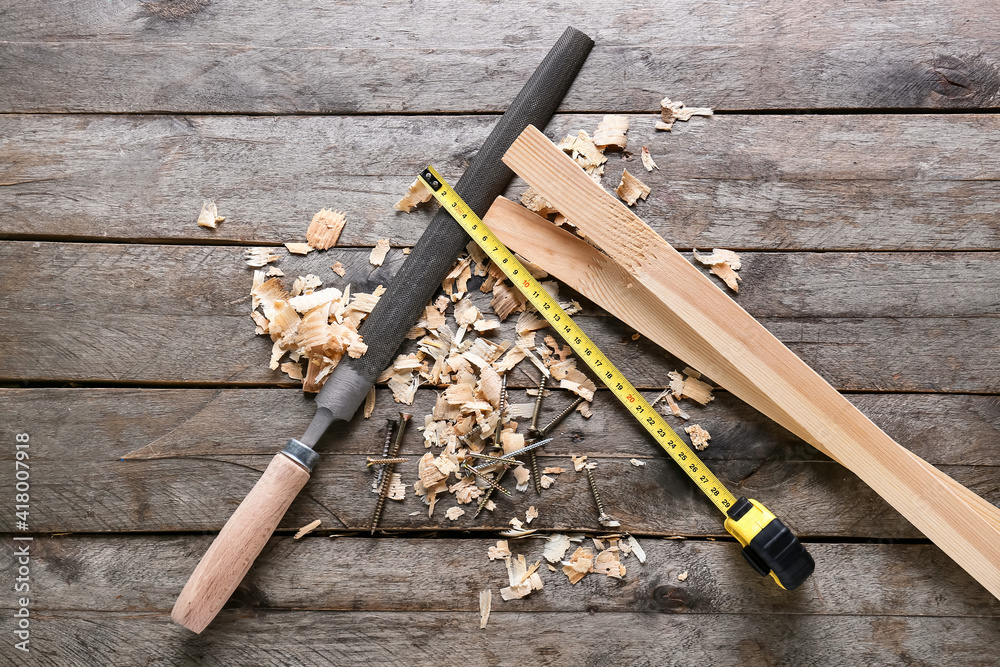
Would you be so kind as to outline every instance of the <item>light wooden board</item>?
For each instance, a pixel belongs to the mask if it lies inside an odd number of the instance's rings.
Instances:
[[[996,6],[972,0],[951,3],[946,13],[930,0],[901,4],[844,4],[829,0],[811,4],[808,12],[792,0],[732,5],[721,0],[687,0],[667,6],[648,0],[613,6],[592,0],[579,4],[560,2],[511,10],[479,3],[463,13],[438,0],[395,6],[372,1],[315,7],[286,2],[113,2],[59,0],[40,22],[32,8],[6,1],[0,37],[1,61],[20,65],[5,68],[0,111],[106,111],[241,112],[245,113],[497,111],[505,107],[565,27],[570,23],[594,36],[597,44],[563,106],[573,110],[654,110],[662,95],[727,109],[890,108],[970,108],[998,106]]]
[[[5,237],[161,240],[189,243],[280,243],[302,239],[309,220],[321,206],[345,209],[348,219],[340,244],[373,246],[378,238],[390,238],[394,245],[412,245],[429,221],[429,212],[402,213],[391,210],[420,169],[430,161],[451,179],[459,177],[494,123],[495,116],[369,116],[297,117],[82,115],[0,115],[0,145],[6,158],[0,165],[0,231]],[[676,123],[672,133],[654,131],[655,115],[631,116],[630,151],[647,145],[661,169],[647,174],[637,159],[611,155],[604,182],[613,189],[625,167],[652,186],[652,195],[635,210],[675,247],[810,250],[973,250],[1000,249],[1000,161],[994,148],[1000,138],[1000,124],[993,115],[721,116]],[[601,115],[556,115],[547,131],[552,138],[595,128]],[[216,201],[227,220],[215,231],[193,226],[205,200]],[[517,197],[526,186],[517,180],[507,195]]]
[[[266,336],[255,336],[249,317],[251,270],[242,263],[242,248],[226,247],[0,242],[0,257],[10,274],[0,299],[0,378],[163,383],[275,384],[288,381],[283,374],[267,369],[271,343]],[[760,304],[762,320],[773,332],[840,389],[863,390],[996,392],[1000,386],[1000,357],[983,352],[995,349],[1000,318],[979,316],[997,302],[997,285],[979,281],[997,263],[997,253],[979,254],[893,254],[865,256],[857,261],[870,267],[853,275],[842,302],[824,273],[845,276],[853,257],[823,254],[761,261],[782,273],[749,290],[748,309]],[[580,317],[584,327],[639,387],[666,387],[667,372],[680,366],[659,348],[643,339],[631,341],[632,331],[611,317]],[[279,264],[289,276],[314,272],[331,285],[369,291],[388,281],[405,255],[394,249],[383,267],[370,266],[367,251],[336,250],[286,259]],[[897,265],[923,287],[897,288]],[[340,259],[352,273],[340,279],[328,267]],[[509,318],[498,338],[512,340],[515,320]],[[952,277],[972,285],[957,297]],[[932,304],[961,316],[937,317]],[[523,374],[514,374],[515,387],[531,383]],[[488,311],[486,296],[476,292],[476,302]],[[748,286],[756,273],[751,265],[745,271]],[[767,317],[769,311],[792,316]]]

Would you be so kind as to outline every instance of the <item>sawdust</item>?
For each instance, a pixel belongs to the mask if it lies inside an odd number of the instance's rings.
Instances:
[[[684,429],[690,438],[693,446],[696,450],[702,451],[708,447],[711,436],[707,430],[697,424],[692,424]]]

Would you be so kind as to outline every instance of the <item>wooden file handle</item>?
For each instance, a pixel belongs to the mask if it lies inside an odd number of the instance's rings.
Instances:
[[[223,607],[244,577],[274,531],[291,503],[310,477],[310,473],[302,466],[283,453],[279,453],[272,460],[261,477],[227,522],[209,548],[187,582],[172,610],[171,619],[198,634],[205,629]]]

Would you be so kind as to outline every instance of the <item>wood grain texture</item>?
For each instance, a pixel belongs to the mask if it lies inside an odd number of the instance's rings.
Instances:
[[[196,633],[201,633],[212,621],[234,592],[281,521],[286,511],[310,477],[309,472],[290,458],[279,452],[270,462],[262,475],[228,520],[196,566],[173,606],[171,617],[175,622]]]
[[[493,611],[487,630],[479,630],[478,612],[341,612],[225,610],[217,623],[199,638],[168,622],[165,613],[102,613],[70,611],[46,615],[34,636],[39,664],[85,667],[112,657],[116,664],[292,664],[308,666],[363,663],[367,665],[437,664],[452,646],[460,647],[463,664],[478,666],[524,661],[539,665],[575,664],[590,667],[616,662],[646,667],[700,664],[740,667],[791,665],[834,667],[870,664],[905,667],[914,664],[914,656],[931,656],[936,666],[991,667],[994,659],[987,649],[998,641],[994,618],[897,617],[870,615],[832,617],[777,614],[731,615],[680,615],[637,612],[542,614]],[[529,649],[511,649],[511,637],[524,637]]]
[[[53,532],[217,531],[255,483],[277,447],[306,428],[312,405],[294,390],[4,390],[1,395],[13,428],[33,433],[33,531]],[[500,530],[534,504],[541,514],[532,524],[543,529],[598,530],[585,475],[573,472],[569,455],[587,454],[598,462],[598,480],[603,500],[634,534],[725,536],[716,512],[676,466],[622,414],[620,406],[605,392],[599,392],[591,421],[574,416],[562,424],[540,458],[541,464],[569,468],[540,498],[532,492],[497,498],[498,510],[473,519],[471,511],[454,523],[444,518],[444,511],[456,503],[452,497],[441,499],[433,517],[409,489],[405,501],[387,503],[382,525],[391,530],[420,531]],[[715,472],[736,492],[759,498],[802,535],[888,539],[920,537],[919,533],[858,479],[723,393],[710,410],[691,409],[693,419],[713,433],[712,445],[703,453]],[[891,434],[927,453],[946,472],[993,502],[1000,501],[995,481],[998,462],[994,444],[1000,425],[1000,412],[995,397],[857,395],[862,408],[875,407]],[[281,524],[281,530],[294,530],[319,517],[325,528],[340,531],[367,526],[375,501],[365,457],[382,450],[386,415],[395,415],[395,405],[383,390],[371,420],[358,419],[331,432],[320,447],[321,457],[312,478]],[[397,467],[407,485],[416,481],[417,460],[425,451],[419,431],[408,431],[401,451],[411,460]],[[434,392],[422,389],[411,413],[425,415],[433,406]],[[123,455],[148,446],[158,458],[121,461]],[[547,415],[569,402],[561,393],[545,402]],[[0,481],[0,493],[14,494],[13,478]],[[969,422],[967,436],[955,437],[954,424]],[[0,518],[0,530],[11,530],[13,517]],[[645,461],[645,467],[632,467],[630,457]],[[514,400],[528,401],[519,391]]]
[[[646,309],[660,317],[657,327],[669,349],[796,434],[848,467],[996,596],[1000,598],[1000,510],[895,443],[757,321],[729,299],[634,214],[581,171],[576,163],[535,128],[528,126],[502,159],[614,259],[636,281],[635,292]]]
[[[429,160],[449,178],[458,178],[496,120],[491,116],[379,116],[315,117],[16,115],[0,117],[0,232],[8,237],[35,236],[278,244],[301,239],[312,215],[323,206],[346,210],[348,219],[340,245],[373,246],[378,238],[390,238],[394,245],[413,245],[431,217],[427,210],[405,215],[391,208]],[[678,248],[861,250],[1000,250],[1000,161],[994,148],[1000,138],[1000,121],[989,115],[823,116],[719,116],[677,124],[671,133],[653,131],[657,116],[631,116],[630,151],[646,145],[662,169],[641,176],[653,192],[636,210],[660,234]],[[556,139],[584,128],[592,133],[601,116],[561,114],[552,120],[547,134]],[[193,226],[205,200],[216,201],[227,220],[214,231]],[[638,160],[611,155],[604,182],[614,187],[625,167],[635,172]],[[515,199],[526,185],[516,180],[507,193]]]
[[[997,106],[999,82],[995,25],[1000,16],[989,3],[960,0],[943,13],[929,0],[902,4],[843,4],[828,0],[811,4],[807,12],[790,0],[732,5],[721,0],[684,0],[665,10],[658,2],[635,0],[612,7],[592,0],[582,3],[557,2],[512,13],[481,2],[458,14],[443,2],[392,5],[371,1],[314,7],[288,2],[87,2],[82,5],[62,0],[47,7],[42,21],[36,9],[5,1],[0,39],[5,86],[0,93],[0,111],[134,111],[279,113],[501,111],[568,23],[589,32],[598,43],[563,106],[568,110],[653,111],[662,95],[726,109],[891,108],[977,108]]]
[[[0,258],[9,273],[0,302],[0,375],[5,379],[93,380],[122,382],[283,383],[287,377],[269,369],[270,339],[255,335],[249,318],[251,271],[241,260],[243,249],[234,247],[0,242]],[[749,261],[744,273],[747,294],[737,298],[773,332],[840,389],[861,390],[1000,392],[1000,355],[994,354],[1000,318],[986,316],[999,300],[997,284],[984,279],[998,262],[998,253],[847,255],[825,254],[761,256],[758,269]],[[647,340],[631,341],[631,329],[591,308],[580,322],[638,387],[663,387],[677,362]],[[289,276],[316,273],[329,285],[368,291],[389,281],[405,255],[393,249],[382,268],[369,265],[367,250],[338,249],[302,257],[287,257],[278,264]],[[341,279],[328,268],[339,259],[350,273]],[[506,322],[498,336],[512,341],[514,321]],[[474,302],[489,311],[487,296],[475,291]],[[510,378],[520,387],[531,383],[522,373]]]
[[[810,583],[797,592],[784,591],[746,567],[735,542],[639,539],[648,559],[642,565],[632,556],[625,559],[627,571],[623,581],[591,575],[572,586],[563,573],[540,568],[545,589],[516,602],[495,602],[494,612],[517,611],[533,614],[579,612],[606,613],[629,611],[687,614],[770,614],[842,616],[856,614],[895,616],[999,617],[1000,604],[933,545],[881,543],[857,544],[807,544],[818,565]],[[496,593],[506,582],[503,561],[488,561],[487,549],[496,543],[496,536],[448,539],[398,537],[393,539],[335,538],[315,534],[298,541],[287,535],[273,537],[228,605],[227,610],[291,609],[341,611],[478,611],[477,591],[490,587]],[[77,610],[144,613],[169,610],[173,599],[213,536],[112,535],[38,537],[32,546],[37,590],[34,609],[47,613]],[[511,550],[532,562],[542,558],[544,539],[509,540]],[[11,568],[15,560],[9,550],[0,555],[0,565]],[[682,582],[675,577],[686,570],[690,576]]]

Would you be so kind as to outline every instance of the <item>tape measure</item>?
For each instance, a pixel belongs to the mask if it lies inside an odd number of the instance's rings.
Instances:
[[[596,374],[612,393],[652,436],[718,509],[726,516],[725,528],[742,544],[744,557],[762,575],[770,574],[779,586],[791,590],[800,585],[814,570],[814,560],[787,527],[757,501],[744,498],[737,499],[673,430],[661,416],[510,251],[492,232],[433,167],[428,166],[418,177],[435,197],[546,320],[566,341],[579,358]]]

